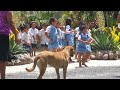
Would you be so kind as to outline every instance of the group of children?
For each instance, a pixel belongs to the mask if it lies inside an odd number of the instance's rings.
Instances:
[[[87,65],[85,63],[90,56],[91,49],[90,44],[95,41],[94,40],[91,35],[90,30],[86,24],[86,23],[81,22],[78,27],[74,30],[71,25],[72,21],[71,19],[66,19],[65,26],[63,27],[59,21],[55,18],[50,18],[49,23],[49,25],[44,24],[43,23],[41,31],[36,28],[36,23],[34,22],[32,22],[30,27],[30,29],[28,25],[23,25],[21,28],[21,33],[19,33],[19,38],[22,44],[27,48],[28,48],[29,52],[30,52],[30,56],[33,56],[33,52],[35,57],[36,47],[36,46],[38,42],[40,43],[40,47],[42,51],[46,50],[54,52],[62,50],[65,46],[74,46],[74,39],[76,43],[76,52],[75,57],[79,62],[79,67],[83,67],[81,66],[83,65],[87,67]],[[71,57],[69,58],[70,62],[72,62]]]
[[[20,28],[18,28],[20,31],[19,35],[18,33],[18,38],[20,42],[27,50],[30,54],[31,57],[36,55],[36,48],[37,44],[38,30],[36,27],[36,23],[34,22],[33,21],[30,25],[30,26],[27,24],[25,24],[18,27]]]

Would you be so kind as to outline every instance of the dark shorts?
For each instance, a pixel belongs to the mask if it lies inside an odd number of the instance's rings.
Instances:
[[[9,36],[5,35],[0,35],[0,61],[10,61],[9,54]]]
[[[27,50],[27,52],[31,53],[32,50],[32,46],[30,45],[23,44],[23,45]]]
[[[37,46],[37,44],[32,43],[31,42],[32,48],[36,48]]]
[[[47,48],[49,46],[46,44],[41,44],[41,49],[43,47]]]

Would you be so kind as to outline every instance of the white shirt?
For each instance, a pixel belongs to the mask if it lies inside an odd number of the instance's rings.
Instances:
[[[38,29],[34,28],[35,29],[31,28],[30,27],[29,31],[28,31],[31,37],[31,43],[34,43],[35,41],[36,40],[36,36],[38,33]],[[35,38],[35,40],[33,39]],[[33,37],[34,35],[34,38]]]
[[[71,29],[69,24],[68,26],[67,24],[66,29],[66,34],[70,34],[71,32],[72,31],[68,31]]]
[[[75,37],[79,37],[79,28],[78,26],[75,30],[77,31],[77,35],[76,33]]]
[[[42,28],[39,32],[39,36],[42,38],[40,38],[41,40],[41,44],[46,44],[44,43],[48,44],[49,40],[46,36],[45,34],[45,30],[43,29]]]
[[[67,25],[66,28],[66,34],[70,34],[71,33],[70,29],[71,29],[70,25]],[[73,31],[72,33],[74,34]]]
[[[62,33],[62,39],[65,39],[65,31],[61,31]]]
[[[55,26],[51,25],[49,26],[47,27],[45,32],[50,33],[51,29],[51,26],[55,27],[56,28]],[[57,31],[57,30],[56,29],[56,31]]]
[[[49,26],[47,27],[45,32],[50,33],[51,29],[51,26]]]
[[[30,39],[32,39],[30,38],[30,34],[29,33],[24,32],[21,34],[21,42],[22,44],[25,44],[25,42],[24,41],[26,41],[27,43],[30,43]],[[23,41],[23,40],[25,40]]]
[[[20,41],[22,33],[22,32],[20,32],[17,37]]]

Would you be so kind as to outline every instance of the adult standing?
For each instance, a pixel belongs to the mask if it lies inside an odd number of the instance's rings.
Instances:
[[[14,32],[15,38],[16,43],[18,39],[17,38],[17,32],[15,28],[14,24],[12,20],[12,11],[0,11],[0,69],[1,79],[5,79],[6,65],[6,61],[9,61],[10,60],[9,55],[9,36],[12,29],[13,34]]]
[[[31,41],[32,49],[32,57],[34,52],[34,57],[36,55],[36,51],[37,41],[39,36],[38,33],[38,29],[36,27],[36,22],[34,21],[32,21],[30,27],[32,28],[29,29],[29,33],[31,37]]]

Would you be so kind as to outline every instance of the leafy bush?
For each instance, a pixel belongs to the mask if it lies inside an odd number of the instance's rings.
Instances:
[[[9,40],[10,52],[10,53],[15,55],[18,54],[26,53],[27,52],[25,48],[20,44],[16,44],[14,39],[14,35],[12,34],[11,33]]]
[[[114,41],[114,37],[112,37],[110,33],[103,31],[102,31],[98,29],[94,29],[93,31],[92,29],[92,35],[95,40],[95,41],[92,45],[92,49],[95,50],[110,50],[114,51],[119,50],[119,47],[118,47],[120,44],[119,42]]]

